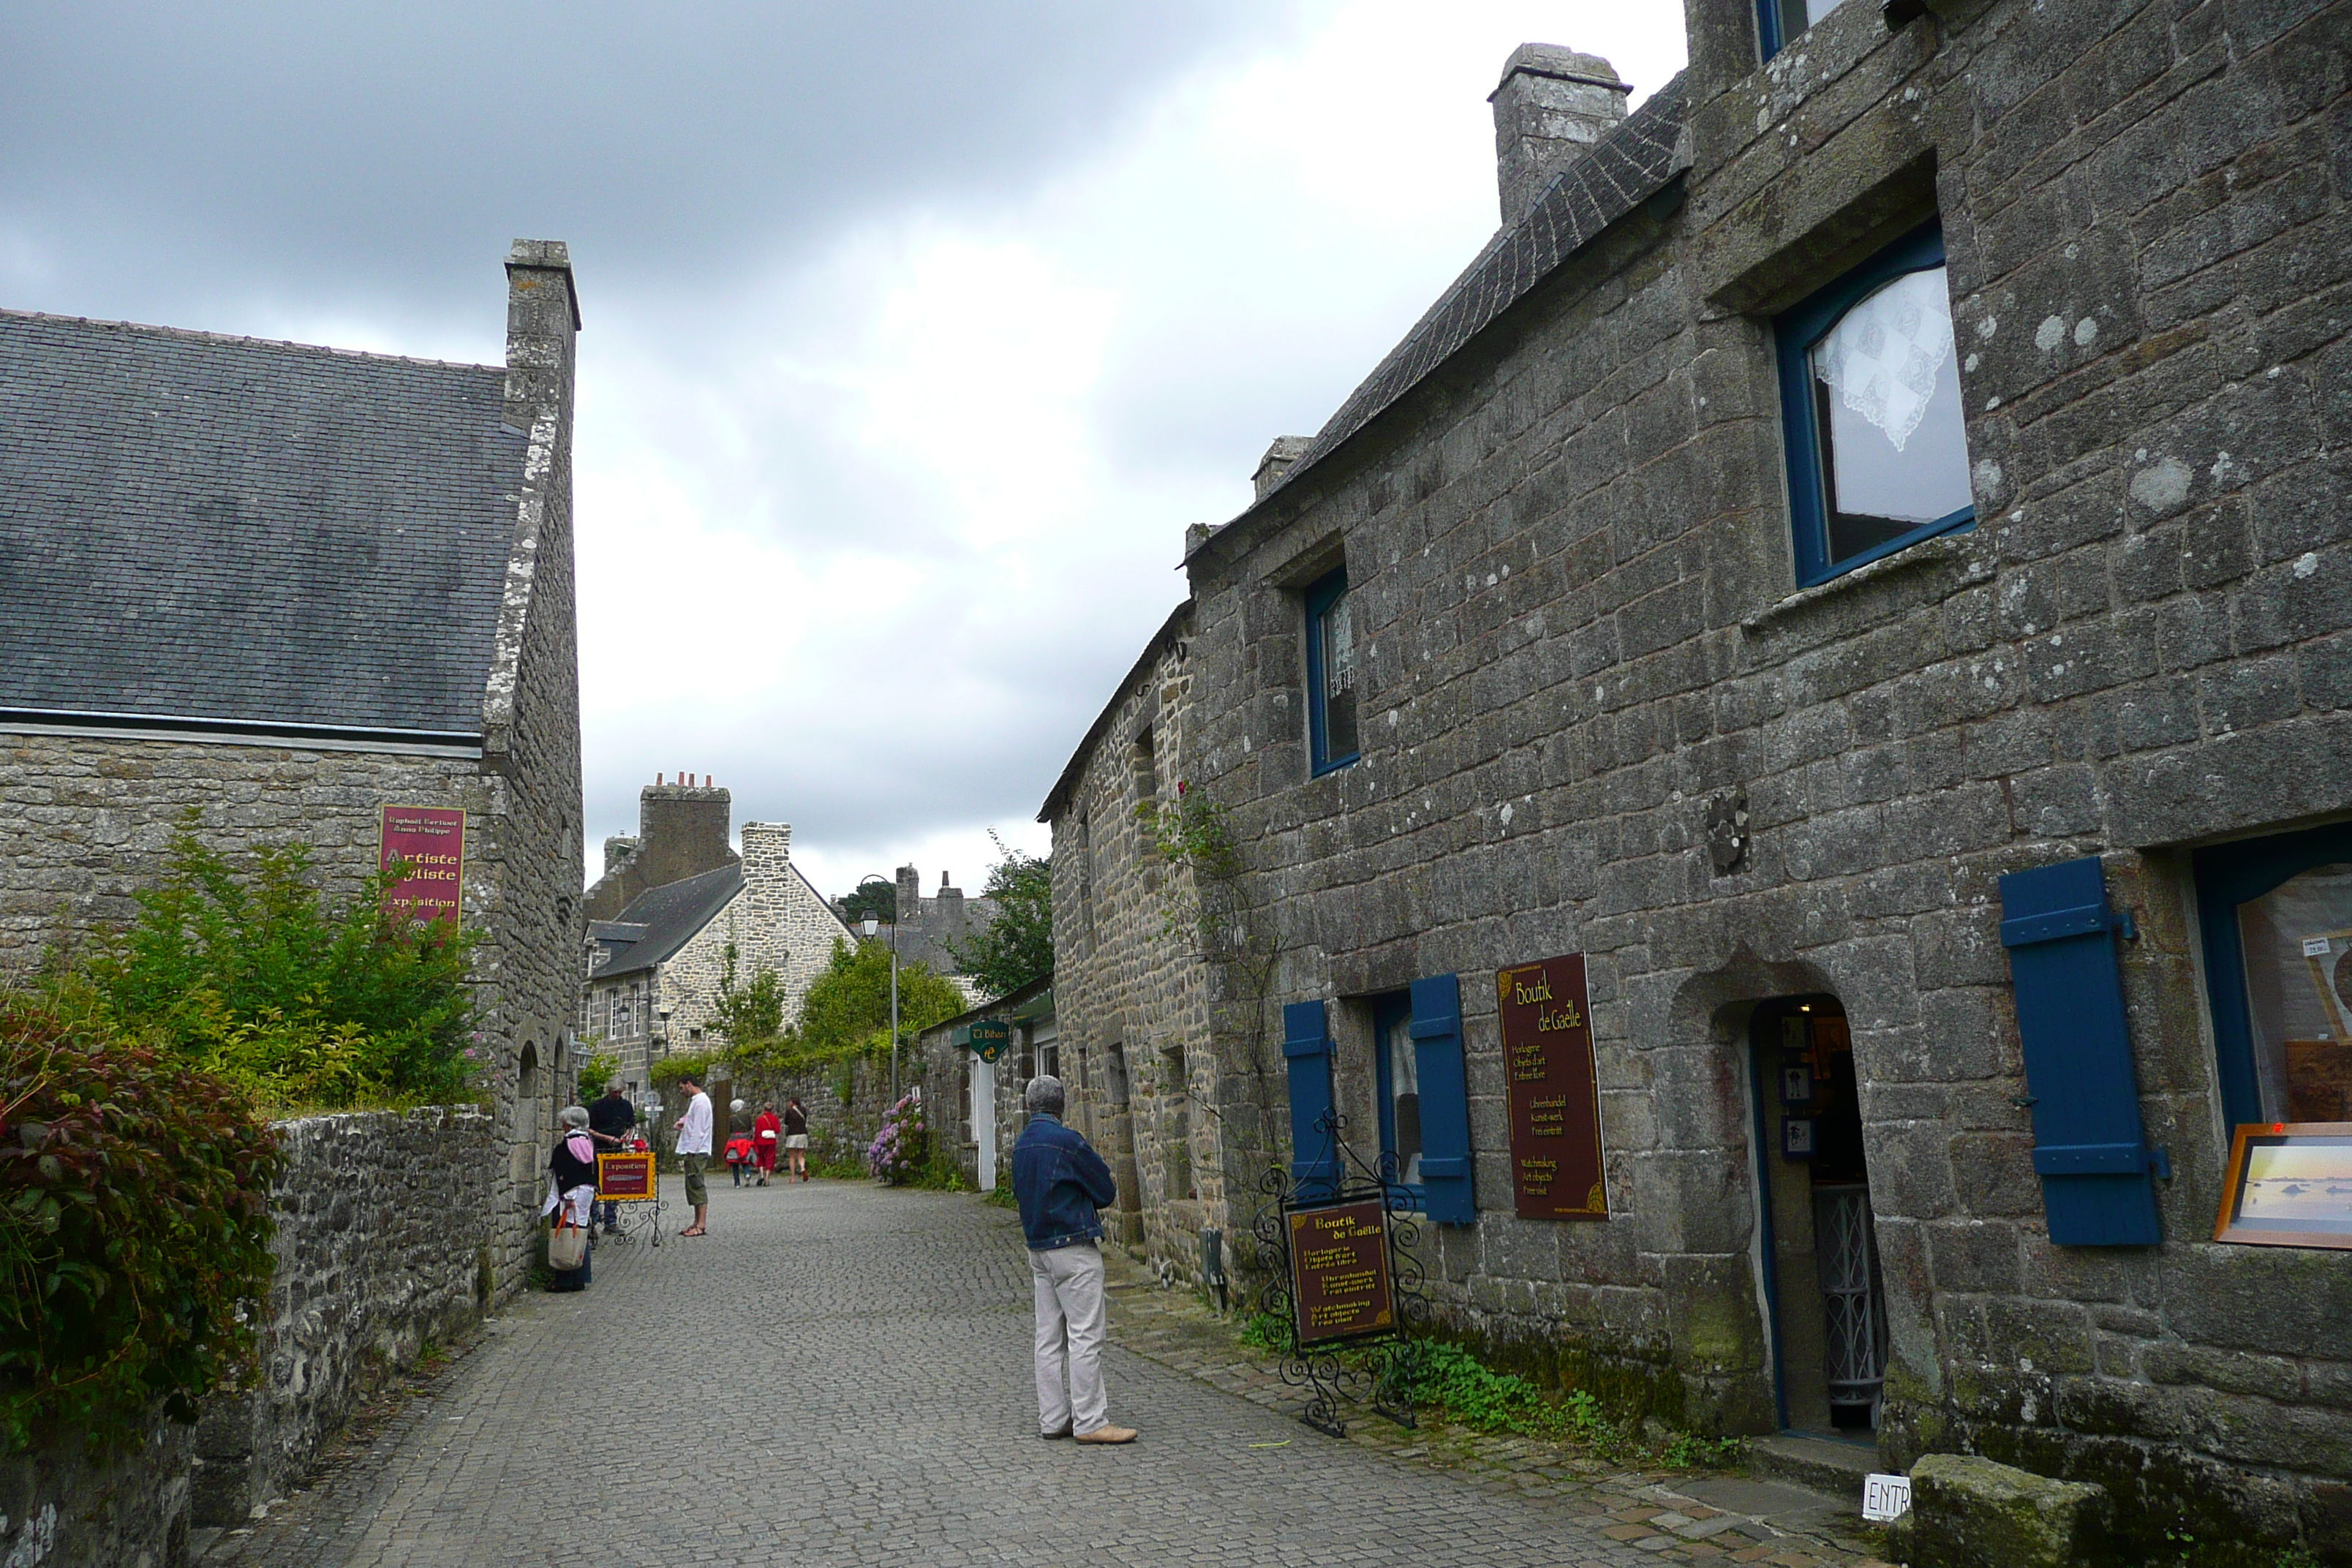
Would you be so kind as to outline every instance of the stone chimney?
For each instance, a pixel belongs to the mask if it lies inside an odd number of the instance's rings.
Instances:
[[[964,895],[961,889],[950,884],[950,873],[944,870],[935,906],[939,933],[959,938],[965,933],[966,925]]]
[[[604,841],[604,876],[612,877],[628,864],[640,847],[640,840],[635,837],[613,836]]]
[[[1533,43],[1521,45],[1509,57],[1497,89],[1490,97],[1495,117],[1501,219],[1507,226],[1524,216],[1553,176],[1624,119],[1628,86],[1619,79],[1608,59],[1555,46]]]
[[[918,923],[921,918],[920,873],[911,863],[898,868],[896,874],[896,909],[899,921],[904,923]]]
[[[629,902],[649,889],[721,868],[738,858],[730,847],[731,795],[728,789],[656,784],[640,790],[640,831],[635,838],[618,837],[607,841],[605,873],[586,895],[585,914],[589,920],[614,920]]]
[[[1276,438],[1265,453],[1254,474],[1255,500],[1261,500],[1278,486],[1290,468],[1311,444],[1311,437],[1283,437]]]

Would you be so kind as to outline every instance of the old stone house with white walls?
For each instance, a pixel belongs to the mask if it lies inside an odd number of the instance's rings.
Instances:
[[[733,949],[736,984],[748,984],[763,971],[778,975],[789,1024],[810,985],[830,963],[835,942],[854,940],[836,912],[792,861],[790,825],[748,822],[742,826],[740,856],[729,847],[731,793],[703,786],[653,784],[641,790],[639,836],[607,840],[605,876],[588,892],[587,963],[578,999],[577,1028],[583,1042],[619,1058],[618,1078],[634,1092],[649,1088],[652,1066],[668,1050],[696,1050],[718,1039],[709,1024]]]
[[[1506,1360],[1698,1429],[1798,1434],[1861,1467],[1958,1450],[2106,1486],[2126,1548],[2162,1549],[2162,1534],[2352,1555],[2352,1216],[2291,1174],[2341,1176],[2352,989],[2335,965],[2352,938],[2352,493],[2340,455],[2352,431],[2345,5],[1691,0],[1688,68],[1622,119],[1606,62],[1540,47],[1515,55],[1495,96],[1503,225],[1458,280],[1239,518],[1186,542],[1192,607],[1175,752],[1153,763],[1229,813],[1240,867],[1224,886],[1248,939],[1193,960],[1104,913],[1146,882],[1145,849],[1104,822],[1138,730],[1097,727],[1053,803],[1062,1038],[1122,1039],[1131,1013],[1082,972],[1201,970],[1208,1019],[1183,1040],[1193,1089],[1226,1094],[1272,1031],[1289,1128],[1218,1110],[1229,1226],[1267,1165],[1310,1189],[1328,1177],[1328,1114],[1415,1191],[1435,1313]],[[1076,879],[1080,831],[1121,865]]]
[[[464,811],[460,919],[478,931],[482,1042],[496,1089],[498,1290],[519,1282],[537,1201],[541,1134],[570,1089],[564,1063],[577,979],[582,814],[571,488],[577,289],[563,243],[517,240],[507,258],[508,326],[504,365],[456,364],[163,328],[0,310],[0,963],[27,963],[87,922],[126,920],[186,810],[213,845],[309,843],[327,885],[348,892],[375,870],[387,806]]]

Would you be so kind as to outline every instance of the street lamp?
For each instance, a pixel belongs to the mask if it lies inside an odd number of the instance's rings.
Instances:
[[[890,1072],[890,1101],[894,1106],[898,1100],[898,1058],[899,1037],[898,985],[898,957],[896,945],[897,922],[895,919],[890,924],[891,972],[890,976],[890,1020],[891,1040]],[[861,922],[863,933],[867,939],[877,935],[879,921],[869,912]]]

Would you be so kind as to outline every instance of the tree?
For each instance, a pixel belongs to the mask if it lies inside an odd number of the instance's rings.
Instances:
[[[997,912],[989,926],[973,938],[946,944],[959,966],[992,998],[1006,995],[1049,973],[1053,969],[1052,883],[1050,858],[1033,857],[1007,846],[992,828],[990,835],[1001,856],[990,871],[983,895],[997,902]]]
[[[780,977],[773,970],[761,968],[748,984],[738,984],[738,947],[731,942],[725,947],[719,997],[709,1016],[709,1025],[734,1047],[748,1047],[776,1038],[783,1030],[784,998]]]
[[[855,945],[837,939],[826,971],[810,984],[797,1023],[756,1057],[769,1064],[788,1068],[888,1052],[890,1042],[890,952],[887,942],[871,939]],[[965,1010],[964,994],[955,985],[918,962],[899,965],[899,1011],[901,1038],[910,1039],[919,1031]]]
[[[192,813],[171,840],[163,878],[133,895],[140,912],[130,927],[100,935],[85,976],[116,1028],[163,1046],[183,1060],[226,1079],[266,1105],[342,1108],[362,1100],[430,1103],[471,1099],[482,1067],[469,969],[480,936],[448,921],[415,921],[384,906],[384,891],[407,870],[399,864],[366,880],[352,899],[338,904],[310,886],[310,851],[300,844],[254,849],[242,871],[194,836]]]
[[[897,885],[877,877],[862,881],[854,892],[835,901],[835,908],[844,922],[854,927],[869,915],[886,924],[895,924],[897,920],[896,903]]]

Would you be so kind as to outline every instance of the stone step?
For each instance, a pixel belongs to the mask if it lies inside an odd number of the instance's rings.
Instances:
[[[1799,1432],[1786,1432],[1769,1436],[1748,1439],[1745,1446],[1751,1468],[1756,1474],[1790,1482],[1841,1499],[1849,1510],[1859,1510],[1864,1477],[1878,1468],[1874,1445]]]

